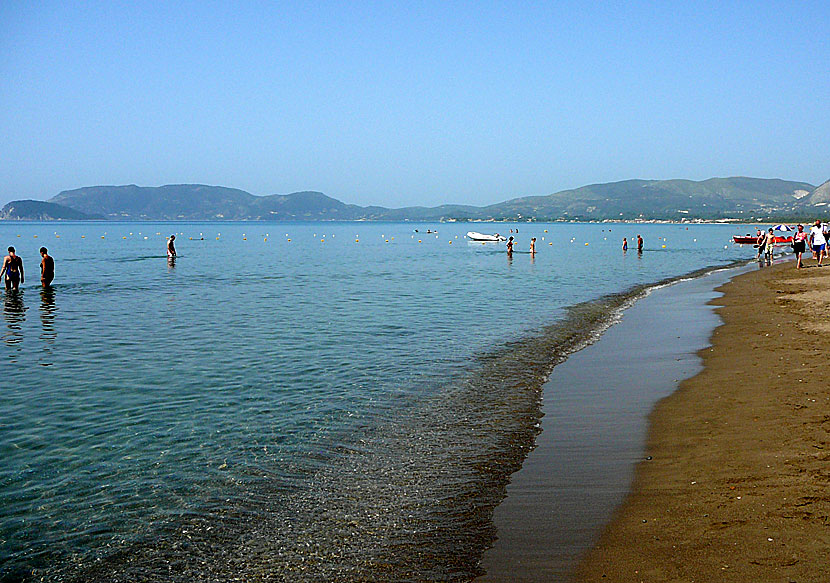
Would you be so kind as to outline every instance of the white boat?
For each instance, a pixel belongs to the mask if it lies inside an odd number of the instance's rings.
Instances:
[[[494,234],[484,234],[471,231],[466,234],[467,238],[474,241],[489,242],[496,242],[507,241],[506,237],[502,236],[498,233]]]

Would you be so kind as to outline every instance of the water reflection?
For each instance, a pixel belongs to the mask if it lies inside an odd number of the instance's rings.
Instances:
[[[43,286],[40,292],[41,296],[40,315],[42,327],[42,331],[40,337],[45,343],[45,348],[44,352],[47,357],[46,361],[41,361],[42,365],[47,366],[51,365],[51,349],[50,345],[54,343],[57,337],[55,325],[55,318],[57,310],[55,299],[55,290],[51,285]]]
[[[175,268],[176,264],[176,256],[174,255],[172,256],[168,256],[168,269],[169,271]]]
[[[12,362],[16,362],[15,355],[23,349],[21,345],[23,338],[22,326],[25,321],[25,312],[26,308],[23,301],[23,292],[7,290],[5,293],[3,315],[7,325],[7,329],[3,335],[3,342],[8,346],[16,349],[12,355]]]

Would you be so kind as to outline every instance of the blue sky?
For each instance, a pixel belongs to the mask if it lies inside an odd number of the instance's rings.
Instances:
[[[398,206],[452,203],[487,204],[518,196],[546,194],[587,184],[635,178],[658,179],[745,175],[822,182],[830,177],[830,3],[826,2],[357,2],[169,2],[46,2],[10,0],[0,3],[0,202],[21,198],[46,199],[65,189],[104,184],[206,183],[240,188],[259,195],[316,189],[347,203]]]

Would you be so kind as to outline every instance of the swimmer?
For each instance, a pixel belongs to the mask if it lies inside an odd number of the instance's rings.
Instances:
[[[41,246],[40,251],[42,258],[40,266],[41,268],[41,282],[43,287],[46,287],[50,285],[54,278],[54,261],[52,257],[48,255],[47,248]]]
[[[14,246],[9,246],[8,251],[9,255],[4,258],[2,269],[0,269],[0,277],[5,276],[5,284],[7,291],[12,290],[17,290],[20,284],[24,282],[24,273],[22,259],[16,255]]]
[[[537,238],[533,237],[530,242],[530,251],[531,255],[535,255],[536,251],[535,244],[536,246],[536,239]]]
[[[171,235],[168,241],[167,247],[167,251],[168,257],[173,257],[177,256],[174,244],[175,239],[175,235]]]
[[[642,238],[638,233],[637,238],[637,251],[642,253],[643,249],[644,242]]]
[[[622,244],[622,249],[623,251],[627,251],[628,247],[627,237],[626,239],[624,236]]]
[[[514,237],[510,236],[508,240],[506,245],[507,249],[507,254],[512,257],[514,242]]]

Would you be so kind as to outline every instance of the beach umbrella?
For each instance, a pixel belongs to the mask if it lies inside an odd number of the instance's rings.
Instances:
[[[790,226],[782,224],[781,224],[774,226],[773,229],[779,231],[791,231],[793,230]]]

